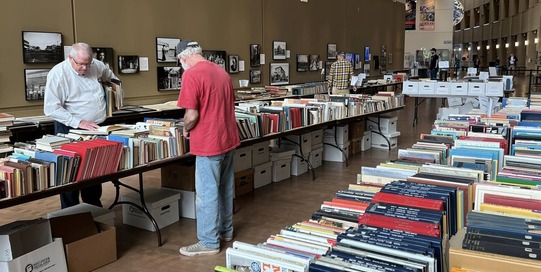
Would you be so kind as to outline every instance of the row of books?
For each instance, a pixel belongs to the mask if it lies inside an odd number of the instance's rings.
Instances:
[[[12,134],[10,130],[9,131],[9,127],[13,125],[15,118],[13,115],[6,113],[0,113],[0,157],[4,157],[5,155],[13,150],[12,146],[8,143],[10,143],[10,136],[12,136]]]

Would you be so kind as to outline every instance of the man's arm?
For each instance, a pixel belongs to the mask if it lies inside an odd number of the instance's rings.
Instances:
[[[189,137],[189,131],[195,127],[198,121],[199,117],[199,115],[198,110],[190,109],[185,109],[184,119],[183,134],[185,137]]]

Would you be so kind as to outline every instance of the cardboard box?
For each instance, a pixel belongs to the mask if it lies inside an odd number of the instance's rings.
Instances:
[[[323,133],[324,133],[324,137],[323,141],[324,143],[343,145],[349,141],[349,127],[347,124],[345,125],[335,127],[332,129],[325,129]]]
[[[161,168],[161,186],[164,187],[179,189],[180,190],[195,191],[195,160],[185,163],[179,163],[172,165],[168,165]]]
[[[323,142],[323,129],[317,129],[319,130],[312,131],[311,134],[311,139],[312,149],[313,151],[313,146],[320,144]]]
[[[254,167],[254,189],[256,189],[262,187],[271,183],[272,181],[272,162],[268,162]]]
[[[282,148],[275,147],[271,147],[270,152],[271,161],[286,160],[290,161],[293,154],[295,154],[295,150],[287,147],[280,147]]]
[[[310,154],[309,161],[312,166],[314,169],[321,166],[322,165],[323,155],[323,151],[324,149],[322,145],[320,148],[312,150],[312,151]]]
[[[236,197],[252,192],[254,188],[254,169],[250,168],[250,169],[235,173],[234,175],[235,177],[235,192],[234,196]]]
[[[381,116],[379,119],[379,128],[381,133],[386,134],[390,134],[396,132],[397,127],[398,117],[389,117]],[[378,131],[378,117],[370,117],[368,121],[367,122],[367,127],[370,130],[374,131]]]
[[[434,95],[435,93],[435,82],[420,82],[419,85],[418,90],[419,88],[419,95]]]
[[[349,123],[349,139],[351,139],[362,138],[364,134],[365,128],[365,120],[361,120],[363,121],[357,121]]]
[[[438,95],[450,95],[451,93],[451,83],[449,82],[445,82],[439,81],[436,83],[435,94]]]
[[[5,272],[37,271],[58,272],[64,272],[68,271],[62,239],[58,238],[52,242],[8,262],[0,262],[0,271]]]
[[[235,150],[234,155],[234,173],[239,172],[252,168],[252,148],[253,147],[250,146],[241,148]]]
[[[346,145],[338,145],[339,149],[334,146],[326,145],[324,146],[323,157],[323,161],[341,162],[345,162],[348,154],[349,154],[349,142],[347,142]]]
[[[291,175],[294,176],[298,176],[307,172],[308,170],[308,165],[307,161],[299,157],[295,156],[292,157],[291,166]]]
[[[266,163],[270,161],[269,148],[269,143],[270,142],[266,141],[264,142],[252,145],[252,166],[259,165]]]
[[[405,94],[418,94],[418,88],[419,82],[417,81],[404,81],[403,84],[402,93]]]
[[[291,158],[288,159],[272,161],[272,182],[278,182],[288,178],[290,178],[291,172]]]
[[[114,224],[115,217],[115,211],[85,203],[80,203],[80,204],[70,207],[52,212],[48,213],[47,216],[48,219],[56,217],[74,214],[81,213],[89,212],[92,214],[94,221],[106,224],[112,226],[116,225]]]
[[[117,260],[116,239],[116,230],[114,227],[101,223],[94,222],[91,213],[80,213],[71,215],[56,217],[50,219],[53,237],[57,237],[62,238],[65,248],[67,264],[69,272],[84,272],[91,271]],[[72,230],[77,229],[77,231]]]
[[[389,149],[389,143],[391,147],[391,149],[396,148],[398,145],[398,136],[400,136],[400,132],[396,132],[389,134],[384,134],[383,136],[377,133],[372,132],[371,138],[372,144],[370,145],[374,148],[378,148]],[[386,139],[390,140],[389,141],[388,143]]]
[[[48,220],[44,219],[36,219],[34,220],[25,220],[17,221],[1,226],[0,227],[0,261],[6,262],[11,261],[17,258],[42,247],[51,243],[52,242],[50,225]]]
[[[196,198],[196,192],[194,191],[176,190],[177,189],[162,188],[162,190],[167,190],[175,192],[179,194],[180,194],[180,199],[178,200],[179,204],[179,216],[184,218],[195,219],[196,219],[196,208],[195,204]]]
[[[153,188],[149,188],[144,191],[145,203],[149,211],[156,221],[160,229],[176,222],[179,220],[179,205],[180,194],[169,190],[164,190]],[[136,207],[131,205],[123,205],[122,209],[123,211],[123,223],[151,231],[155,231],[154,226],[148,217]],[[128,201],[141,206],[140,197],[138,193],[133,192],[121,197],[121,201]]]
[[[311,132],[310,132],[299,135],[292,135],[286,136],[286,140],[282,140],[281,143],[284,147],[287,147],[295,149],[296,153],[297,154],[301,155],[302,154],[308,155],[311,150],[312,142],[311,143],[312,137],[312,136]]]
[[[485,94],[485,87],[486,83],[482,82],[469,82],[468,85],[468,96],[484,96]]]
[[[361,151],[362,144],[363,138],[354,138],[350,140],[350,150],[349,150],[351,155],[354,155],[360,153]]]
[[[365,151],[370,149],[372,145],[372,135],[371,131],[366,131],[362,139],[362,141],[360,149],[361,151]]]
[[[468,94],[468,83],[466,82],[451,82],[451,95],[458,96],[467,96]]]

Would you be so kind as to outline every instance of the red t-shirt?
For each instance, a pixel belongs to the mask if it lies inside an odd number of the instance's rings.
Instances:
[[[193,109],[198,111],[199,117],[198,121],[190,132],[190,153],[199,156],[212,156],[222,154],[234,149],[240,144],[240,139],[236,122],[234,110],[235,97],[231,79],[225,70],[221,67],[208,61],[202,61],[197,64],[183,73],[181,90],[177,104],[180,107],[187,109]]]

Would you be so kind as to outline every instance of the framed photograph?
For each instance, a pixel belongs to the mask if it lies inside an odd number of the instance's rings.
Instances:
[[[230,55],[228,56],[229,70],[228,68],[229,73],[238,73],[239,71],[239,56],[237,55]]]
[[[354,62],[354,54],[352,53],[346,53],[345,60],[351,63],[352,67],[353,67],[355,63]]]
[[[337,59],[337,45],[332,43],[328,43],[330,44],[327,44],[327,59],[328,59],[332,60]]]
[[[227,56],[226,51],[208,50],[203,50],[203,56],[208,60],[220,66],[225,70],[228,71],[226,68],[226,58]]]
[[[64,55],[62,41],[62,34],[58,32],[44,32],[22,31],[23,57],[23,63],[58,63],[64,60]]]
[[[174,66],[171,67],[157,67],[158,92],[159,91],[179,91],[181,87],[181,79],[183,71],[182,67]]]
[[[302,54],[298,54],[296,60],[297,73],[298,72],[305,72],[309,70],[309,59],[308,61],[309,55]]]
[[[354,69],[361,69],[361,65],[360,54],[355,54],[355,60]]]
[[[319,66],[320,59],[320,55],[310,55],[309,60],[310,64],[309,65],[309,70],[312,71],[316,71],[321,68]]]
[[[289,84],[289,63],[270,63],[270,85],[276,85]]]
[[[250,70],[250,75],[249,73],[250,79],[250,84],[260,84],[262,79],[261,78],[261,69],[254,69]]]
[[[282,41],[273,41],[273,60],[285,60],[286,58],[286,54],[287,46],[286,42]]]
[[[157,62],[159,63],[172,62],[176,62],[178,53],[176,52],[176,48],[177,44],[181,41],[180,38],[171,38],[157,37],[156,40],[156,50]]]
[[[131,74],[138,73],[139,71],[139,57],[135,55],[127,55],[125,56],[118,56],[118,70],[120,74]]]
[[[113,54],[113,48],[93,47],[92,46],[93,54],[93,58],[101,61],[108,67],[112,70],[113,70],[114,57]]]
[[[329,80],[328,79],[330,73],[331,67],[333,63],[332,61],[326,61],[325,64],[325,80]]]
[[[261,60],[260,56],[261,52],[261,45],[259,44],[251,44],[250,47],[250,67],[260,67],[261,65]]]
[[[371,60],[371,58],[370,47],[366,46],[364,50],[364,61],[367,62]]]
[[[45,87],[47,79],[48,72],[52,69],[25,69],[25,99],[28,101],[39,100],[43,100],[44,98]]]

